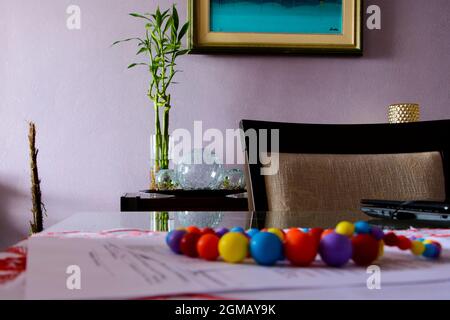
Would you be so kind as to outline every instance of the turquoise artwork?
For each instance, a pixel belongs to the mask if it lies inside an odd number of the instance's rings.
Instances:
[[[210,30],[213,32],[233,32],[256,33],[282,33],[305,34],[325,34],[329,35],[342,34],[343,12],[342,0],[211,0],[210,5]]]

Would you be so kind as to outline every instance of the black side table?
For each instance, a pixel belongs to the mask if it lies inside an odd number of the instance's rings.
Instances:
[[[126,193],[121,198],[120,208],[122,212],[151,211],[248,211],[248,202],[246,194],[241,194],[226,196],[203,197],[199,196],[177,196],[157,194],[137,193]]]

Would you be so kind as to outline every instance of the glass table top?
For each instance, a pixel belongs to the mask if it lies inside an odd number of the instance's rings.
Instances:
[[[45,230],[48,231],[71,231],[94,232],[113,229],[136,229],[156,231],[168,231],[178,228],[194,225],[202,228],[206,227],[217,228],[224,227],[229,228],[237,226],[245,228],[268,228],[272,227],[281,228],[299,227],[306,228],[318,227],[323,228],[333,228],[342,220],[353,222],[364,220],[373,225],[377,225],[386,229],[406,229],[411,227],[424,228],[436,227],[441,228],[450,228],[450,225],[435,225],[387,220],[374,219],[361,212],[328,212],[324,211],[310,212],[203,212],[181,211],[179,212],[89,212],[77,214]]]

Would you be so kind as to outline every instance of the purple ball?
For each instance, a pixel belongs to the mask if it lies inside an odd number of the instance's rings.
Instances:
[[[351,259],[352,255],[352,246],[351,239],[348,237],[334,232],[327,235],[321,239],[319,249],[319,253],[322,259],[328,266],[337,267],[342,267]]]
[[[373,226],[372,225],[371,231],[371,235],[377,240],[382,240],[384,237],[384,233],[380,228]]]
[[[181,254],[180,246],[180,242],[183,237],[186,233],[186,231],[184,230],[172,230],[167,234],[166,238],[166,242],[172,251],[177,254]]]
[[[218,228],[220,229],[216,229],[216,232],[215,230],[217,236],[220,238],[225,234],[229,232],[230,231],[226,228]]]

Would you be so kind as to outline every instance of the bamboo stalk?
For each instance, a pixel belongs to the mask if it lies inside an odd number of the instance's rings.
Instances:
[[[43,229],[43,211],[45,211],[45,208],[42,202],[42,198],[40,186],[40,182],[38,172],[37,161],[38,151],[35,146],[36,136],[36,130],[34,122],[29,122],[29,134],[28,136],[29,140],[30,156],[31,178],[32,209],[31,209],[33,216],[33,221],[30,221],[30,231],[32,234],[41,232]]]

